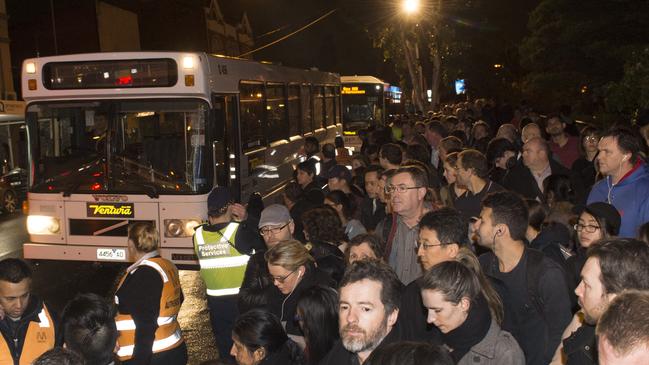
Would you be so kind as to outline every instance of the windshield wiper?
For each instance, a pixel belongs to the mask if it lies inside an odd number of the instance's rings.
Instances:
[[[153,199],[154,198],[158,198],[159,196],[159,194],[157,188],[156,189],[155,185],[145,184],[141,184],[141,186],[145,188],[145,192],[147,196]]]
[[[70,197],[72,192],[76,191],[80,185],[84,182],[82,179],[77,179],[76,181],[69,185],[68,186],[64,191],[63,189],[63,197]]]

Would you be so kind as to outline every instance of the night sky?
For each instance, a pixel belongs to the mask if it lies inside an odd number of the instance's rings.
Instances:
[[[254,54],[253,58],[301,68],[315,67],[345,75],[363,74],[377,76],[392,84],[399,83],[399,78],[392,63],[384,60],[382,50],[374,48],[367,31],[383,27],[396,27],[399,21],[398,0],[220,0],[220,6],[226,19],[231,24],[240,21],[243,11],[247,13],[255,38],[256,47],[269,43],[313,21],[333,9],[338,9],[334,14],[303,31],[275,45]],[[87,0],[7,0],[14,79],[18,80],[21,62],[26,57],[54,55],[50,4],[54,2],[59,53],[97,52],[97,44],[89,30],[97,20],[92,19],[92,2]],[[174,23],[173,15],[183,12],[200,15],[201,7],[208,6],[209,0],[104,0],[139,14],[142,49],[160,49],[162,44],[166,49],[199,51],[192,41],[194,34],[204,34],[202,29]],[[444,5],[450,9],[482,2],[489,4],[486,11],[477,15],[481,19],[461,19],[457,22],[473,33],[480,34],[494,41],[484,47],[488,50],[486,57],[482,56],[476,62],[491,63],[501,55],[516,49],[516,44],[526,33],[527,15],[539,0],[445,0]],[[149,14],[146,9],[168,9],[167,17]],[[142,30],[144,24],[156,32]],[[424,73],[429,69],[424,59]],[[155,46],[147,48],[147,41]]]

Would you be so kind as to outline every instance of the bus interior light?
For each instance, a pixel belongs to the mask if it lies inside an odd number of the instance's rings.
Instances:
[[[26,73],[31,74],[35,74],[36,72],[36,64],[33,62],[27,62],[25,68]]]
[[[185,56],[183,59],[183,68],[186,69],[193,69],[194,67],[194,58],[191,56]]]

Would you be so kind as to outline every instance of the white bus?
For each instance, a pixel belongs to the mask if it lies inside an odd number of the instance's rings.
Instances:
[[[23,62],[22,84],[30,143],[31,165],[27,223],[30,240],[24,244],[24,258],[95,261],[127,261],[127,232],[130,224],[141,221],[152,221],[160,230],[161,255],[181,265],[196,265],[191,239],[194,228],[207,218],[206,199],[213,186],[229,186],[244,204],[252,193],[260,192],[266,202],[274,200],[292,177],[294,166],[304,158],[300,153],[304,137],[314,135],[320,142],[331,142],[341,131],[340,80],[338,74],[295,69],[245,60],[195,53],[165,52],[83,54],[29,59]]]
[[[385,98],[384,89],[386,84],[381,80],[373,76],[341,76],[342,92],[343,114],[343,129],[345,146],[358,150],[360,149],[361,143],[359,136],[359,132],[372,126],[381,125],[385,123]]]

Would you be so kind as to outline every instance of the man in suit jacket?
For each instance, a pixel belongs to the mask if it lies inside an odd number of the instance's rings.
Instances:
[[[576,204],[583,204],[585,200],[585,193],[583,184],[578,176],[551,158],[550,150],[547,142],[541,138],[535,137],[527,141],[523,147],[523,161],[513,168],[505,178],[503,182],[506,189],[514,191],[529,199],[543,200],[543,180],[551,175],[565,175],[569,177],[574,194]]]

